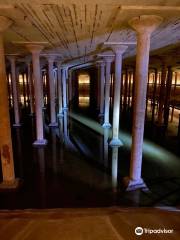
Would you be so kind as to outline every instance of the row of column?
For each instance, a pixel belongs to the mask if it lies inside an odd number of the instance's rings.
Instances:
[[[129,22],[130,26],[136,31],[137,35],[137,43],[136,64],[136,68],[134,90],[133,115],[132,138],[131,156],[130,167],[130,175],[123,180],[129,190],[143,187],[147,187],[141,177],[142,159],[143,146],[144,126],[145,117],[146,101],[147,86],[148,74],[149,56],[150,44],[150,38],[151,34],[158,26],[162,20],[160,17],[152,15],[148,16],[144,15],[133,19]],[[110,145],[113,147],[121,146],[122,142],[119,136],[119,126],[120,104],[121,84],[121,80],[122,72],[121,74],[122,64],[122,55],[127,48],[127,43],[106,43],[110,44],[112,49],[115,54],[115,71],[114,94],[113,115],[112,138]],[[100,54],[99,57],[104,57],[104,61],[106,62],[105,92],[104,103],[104,121],[103,128],[110,128],[111,126],[109,122],[109,112],[110,90],[110,65],[113,60],[113,56]],[[100,110],[100,115],[102,110],[103,94],[101,95],[102,100]],[[103,84],[103,77],[101,77],[101,84]],[[102,67],[103,70],[103,64]]]
[[[154,16],[142,16],[132,19],[129,23],[137,31],[137,46],[136,69],[135,92],[134,112],[133,117],[132,147],[130,167],[130,175],[124,180],[128,188],[141,187],[145,185],[141,177],[142,157],[144,126],[146,99],[147,81],[149,57],[150,39],[151,34],[156,28],[162,20],[160,17]],[[1,24],[0,28],[1,32],[0,41],[0,79],[1,83],[0,96],[0,113],[3,117],[3,121],[1,121],[0,134],[0,140],[2,168],[4,177],[3,182],[13,183],[15,182],[12,147],[8,106],[8,98],[6,76],[5,70],[4,49],[2,36],[2,32],[11,24],[10,20],[4,17],[1,17]],[[47,143],[46,139],[44,137],[42,103],[43,91],[40,70],[40,53],[44,47],[36,44],[27,44],[26,47],[32,54],[33,75],[34,83],[35,103],[36,125],[36,140],[33,145],[43,145]],[[122,55],[127,48],[127,44],[116,44],[112,48],[115,53],[115,84],[113,112],[113,137],[111,143],[112,146],[116,146],[122,144],[119,138],[119,121],[121,74],[122,62]],[[103,127],[110,128],[109,117],[110,78],[110,67],[114,56],[110,56],[105,56],[106,66],[105,98],[104,105],[104,122]],[[56,126],[54,95],[54,91],[51,85],[53,82],[52,78],[53,59],[48,60],[49,68],[50,91],[51,99],[50,97],[51,120],[51,124]],[[67,69],[63,69],[62,74],[63,100],[64,108],[67,108],[67,96],[66,98],[67,90],[66,83]]]
[[[43,96],[43,85],[39,58],[40,58],[40,53],[43,48],[42,46],[35,44],[36,45],[28,44],[27,47],[32,54],[33,76],[31,74],[31,64],[29,60],[27,63],[28,81],[30,92],[29,91],[30,99],[30,104],[31,114],[35,113],[34,112],[34,108],[35,106],[36,126],[36,132],[37,138],[33,145],[43,145],[48,142],[44,139],[43,118],[43,109],[44,105]],[[57,67],[58,97],[58,115],[60,118],[63,114],[63,110],[67,109],[67,66],[63,66],[59,60],[57,63]],[[55,89],[54,66],[55,56],[47,56],[48,64],[48,76],[50,99],[50,122],[49,127],[58,127],[57,119],[56,108]],[[8,56],[11,64],[11,76],[13,99],[13,103],[15,120],[14,127],[21,127],[20,118],[20,109],[18,87],[18,79],[16,75],[16,60],[15,56]],[[32,95],[34,91],[34,96]],[[35,99],[35,104],[33,103]]]

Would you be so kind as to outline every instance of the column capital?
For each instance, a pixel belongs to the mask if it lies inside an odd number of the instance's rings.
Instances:
[[[115,55],[108,55],[103,57],[105,62],[108,63],[109,63],[113,62]]]
[[[103,59],[106,63],[109,62],[111,63],[114,59],[115,55],[116,54],[110,53],[112,54],[99,54],[98,56],[103,58]]]
[[[62,70],[64,70],[68,69],[68,65],[62,64],[61,66]]]
[[[17,58],[19,55],[17,54],[10,54],[6,55],[7,59],[11,62],[15,62]]]
[[[119,54],[121,55],[127,50],[128,46],[126,45],[122,45],[116,44],[118,45],[112,45],[111,47],[113,51],[116,55]]]
[[[105,62],[103,60],[99,60],[97,61],[96,62],[96,66],[99,67],[100,66],[101,67],[105,66]]]
[[[59,68],[63,65],[62,64],[63,61],[59,59],[60,60],[55,60],[55,62],[58,68]]]
[[[114,60],[115,54],[110,50],[108,51],[106,51],[99,54],[97,56],[104,60],[107,64],[107,62],[112,62]]]
[[[56,58],[56,56],[54,55],[45,55],[46,60],[47,58],[48,63],[54,63]]]
[[[41,54],[39,53],[43,50],[44,46],[39,44],[29,43],[28,44],[27,42],[26,47],[31,53],[37,54]]]
[[[138,33],[143,34],[150,34],[159,26],[163,19],[162,17],[154,15],[143,15],[133,18],[128,22],[131,27]]]
[[[13,23],[14,22],[10,19],[4,16],[0,16],[0,32],[2,33],[3,32],[10,27]]]
[[[128,45],[136,45],[136,42],[104,42],[104,45],[108,45],[110,48],[111,46],[111,48],[115,54],[123,54],[126,50],[128,47]]]

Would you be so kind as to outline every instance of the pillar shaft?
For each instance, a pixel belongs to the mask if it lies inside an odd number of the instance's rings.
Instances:
[[[47,144],[47,140],[44,139],[43,119],[42,104],[42,95],[43,97],[42,90],[42,86],[40,70],[40,58],[39,60],[41,49],[42,51],[43,47],[37,44],[30,43],[30,44],[25,45],[32,54],[33,73],[34,84],[35,102],[36,123],[36,134],[37,140],[32,144],[37,145],[43,145]]]
[[[134,180],[137,180],[141,178],[142,155],[143,138],[144,132],[145,109],[146,105],[147,80],[148,74],[149,55],[150,41],[150,35],[148,34],[138,34],[137,39],[137,46],[136,69],[136,74],[135,91],[135,95],[136,97],[134,107],[133,122],[132,145],[131,161],[130,178]]]
[[[166,86],[166,93],[164,105],[164,125],[167,126],[168,126],[169,115],[170,101],[171,90],[172,80],[172,69],[169,65],[168,70],[168,72]]]
[[[33,84],[31,70],[31,65],[29,61],[27,64],[27,70],[28,74],[27,74],[28,76],[26,77],[28,77],[29,91],[30,107],[30,113],[33,114],[34,112],[34,104],[33,89]]]
[[[163,109],[164,103],[165,93],[165,89],[166,73],[166,66],[164,65],[162,66],[161,81],[160,90],[159,99],[159,103],[158,118],[158,124],[161,124],[159,125],[163,124]]]
[[[105,106],[104,113],[105,111],[104,116],[104,122],[103,126],[104,128],[108,128],[112,126],[111,125],[109,122],[109,113],[110,101],[109,97],[110,99],[110,91],[111,75],[111,63],[113,59],[112,57],[105,57],[106,67],[106,72],[105,89]]]
[[[20,112],[19,95],[19,83],[18,79],[16,75],[15,58],[16,57],[12,57],[10,58],[11,68],[12,85],[13,89],[13,100],[14,112],[14,116],[15,122],[14,126],[20,126]]]
[[[15,181],[14,164],[13,157],[12,142],[11,137],[10,118],[9,113],[8,94],[7,83],[6,79],[5,64],[4,49],[3,40],[3,36],[1,32],[0,33],[0,87],[0,119],[1,117],[0,124],[0,149],[2,169],[3,182],[9,184],[13,183]]]
[[[35,102],[36,120],[36,128],[37,140],[43,140],[44,138],[43,122],[42,105],[42,91],[40,73],[40,68],[39,53],[35,52],[32,53],[33,71],[34,80],[35,90]]]
[[[62,78],[63,92],[63,108],[66,109],[67,109],[67,90],[66,75],[66,68],[64,67],[62,71]]]
[[[153,101],[152,116],[152,122],[154,123],[155,114],[156,102],[156,91],[157,87],[158,73],[157,69],[155,69],[155,74],[153,88],[153,96],[152,97]]]
[[[119,138],[119,127],[120,109],[120,104],[121,86],[122,67],[122,56],[123,52],[127,49],[127,46],[123,45],[118,47],[114,50],[115,54],[115,72],[114,91],[114,96],[113,115],[113,121],[112,136],[112,140],[110,143],[111,146],[119,146],[123,144]]]
[[[58,83],[58,114],[61,115],[62,115],[63,110],[62,109],[63,105],[62,107],[62,70],[60,62],[59,64],[58,62],[57,67]]]
[[[141,179],[142,157],[143,146],[144,124],[145,117],[146,99],[147,88],[148,70],[149,58],[150,42],[150,38],[151,34],[157,27],[161,22],[162,18],[152,15],[145,15],[133,18],[129,23],[137,32],[137,45],[136,66],[136,70],[135,93],[135,99],[133,116],[132,137],[132,146],[130,168],[130,185],[139,185],[139,186],[143,185],[143,180]]]
[[[105,65],[103,61],[100,65],[100,115],[101,117],[104,113],[104,92],[105,76]]]
[[[54,60],[49,58],[48,61],[48,69],[49,81],[50,97],[50,122],[51,120],[50,126],[52,126],[57,125],[56,121],[56,117],[55,102],[55,83],[54,79],[53,66]]]

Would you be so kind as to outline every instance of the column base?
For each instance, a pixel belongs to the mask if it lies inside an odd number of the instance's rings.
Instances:
[[[104,128],[111,128],[111,124],[109,123],[105,123],[101,126]]]
[[[47,126],[52,127],[58,127],[58,123],[54,122],[56,123],[51,123]]]
[[[104,114],[103,113],[99,113],[98,117],[100,118],[104,117]]]
[[[40,140],[35,140],[37,141],[33,142],[33,146],[40,146],[47,145],[48,141],[46,139],[42,139]]]
[[[17,123],[13,124],[14,129],[15,128],[18,128],[22,126],[22,124],[20,123],[15,124]]]
[[[123,142],[119,139],[115,139],[115,138],[111,140],[109,144],[111,147],[118,147],[123,146]]]
[[[64,116],[63,113],[63,112],[59,113],[57,115],[58,118],[62,118]]]
[[[141,178],[138,180],[133,180],[128,177],[126,177],[123,179],[123,183],[125,187],[126,191],[133,191],[139,189],[143,189],[148,191],[149,190],[143,179]]]
[[[13,181],[4,181],[0,183],[0,191],[3,190],[8,190],[15,189],[19,188],[22,183],[22,181],[18,178],[17,178]]]
[[[68,111],[68,107],[64,107],[66,108],[63,108],[63,112],[67,112]]]

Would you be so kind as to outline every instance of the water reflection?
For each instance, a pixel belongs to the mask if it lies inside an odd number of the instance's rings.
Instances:
[[[116,147],[113,147],[112,150],[112,187],[113,191],[117,191],[118,181],[117,182],[118,176],[118,149],[120,148]]]
[[[52,167],[55,174],[57,171],[57,150],[56,135],[56,131],[53,129],[51,129],[51,134],[50,132],[51,136],[52,148]]]
[[[38,191],[40,198],[41,203],[40,204],[42,208],[45,208],[46,206],[46,188],[45,167],[45,152],[44,148],[38,148],[36,149],[37,153],[37,157],[39,170],[38,179],[38,183],[37,181],[38,187]]]
[[[104,164],[105,168],[108,168],[108,156],[109,146],[108,142],[109,136],[109,129],[105,128],[104,129]]]
[[[22,142],[21,129],[17,128],[13,130],[15,131],[15,133],[16,149],[16,150],[18,161],[19,177],[22,178],[23,178],[23,153]]]

